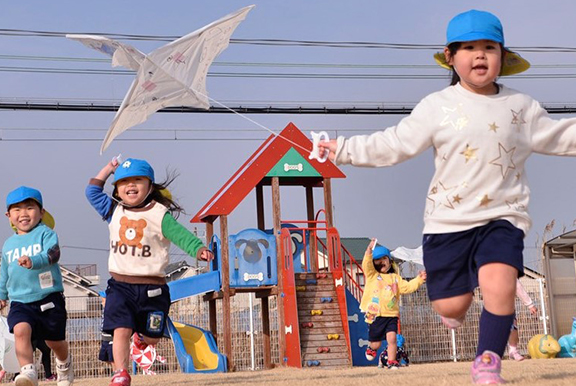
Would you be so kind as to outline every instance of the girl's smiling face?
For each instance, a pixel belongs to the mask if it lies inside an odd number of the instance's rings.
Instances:
[[[489,40],[476,40],[478,41],[462,42],[455,54],[451,55],[447,47],[443,50],[448,64],[454,67],[454,71],[460,76],[460,84],[466,89],[474,93],[485,95],[492,95],[497,93],[497,87],[494,83],[501,71],[503,50],[499,43]]]
[[[151,183],[148,178],[141,176],[134,177],[128,177],[121,180],[116,183],[116,187],[117,193],[123,204],[129,207],[137,206],[143,202],[146,199],[150,192],[151,187]]]

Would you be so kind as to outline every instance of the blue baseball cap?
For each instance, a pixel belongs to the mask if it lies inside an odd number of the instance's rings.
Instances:
[[[373,253],[373,260],[378,260],[387,257],[391,259],[390,254],[390,250],[387,248],[383,246],[378,245],[374,248]]]
[[[113,184],[116,184],[119,180],[130,177],[145,177],[149,179],[154,184],[154,170],[147,161],[133,158],[129,158],[119,165],[115,171]]]
[[[507,52],[504,58],[500,75],[511,75],[520,73],[527,70],[530,66],[529,62],[516,53],[511,51],[504,46],[505,42],[502,24],[498,18],[490,12],[474,10],[472,10],[456,15],[448,24],[446,35],[446,46],[456,42],[465,42],[481,40],[488,40],[500,43]],[[448,69],[452,69],[445,59],[444,53],[436,53],[434,57],[437,63],[441,66]]]
[[[11,205],[17,204],[26,200],[31,199],[35,200],[39,204],[42,209],[43,203],[42,196],[40,191],[36,189],[24,186],[20,186],[12,191],[7,195],[6,202],[6,206],[8,210]]]

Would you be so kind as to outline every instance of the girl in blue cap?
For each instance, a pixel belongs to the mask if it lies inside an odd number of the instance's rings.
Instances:
[[[388,248],[381,246],[375,246],[377,240],[373,238],[366,250],[362,263],[366,282],[360,306],[361,311],[365,313],[365,320],[369,327],[369,344],[365,356],[370,361],[375,359],[378,350],[381,346],[381,341],[385,339],[388,345],[388,359],[386,365],[388,369],[395,370],[399,368],[399,363],[397,359],[397,340],[399,313],[399,305],[400,295],[415,292],[426,280],[426,272],[422,271],[417,277],[409,281],[404,281],[397,271],[397,267],[393,262]]]
[[[130,343],[130,338],[134,333],[134,343],[141,351],[149,344],[156,344],[162,336],[170,305],[170,296],[165,277],[165,268],[169,262],[169,250],[171,241],[190,255],[209,262],[213,257],[212,252],[207,249],[198,238],[177,222],[173,215],[177,215],[183,209],[174,202],[166,188],[174,178],[160,184],[155,182],[154,171],[147,161],[130,158],[120,164],[115,159],[108,163],[89,183],[86,189],[86,195],[90,203],[109,225],[110,240],[109,270],[111,275],[106,292],[106,304],[104,309],[103,332],[113,334],[113,366],[115,371],[109,386],[130,386],[131,380],[128,370]],[[104,182],[114,173],[114,189],[111,197],[103,192]]]
[[[530,68],[528,62],[506,48],[502,26],[498,18],[491,13],[472,10],[455,16],[448,25],[446,48],[434,56],[438,64],[453,71],[451,85],[424,98],[398,125],[370,135],[356,136],[319,143],[321,155],[328,151],[329,157],[339,164],[379,167],[393,165],[413,157],[433,146],[436,170],[427,193],[424,220],[423,253],[428,279],[428,294],[434,308],[451,329],[461,324],[472,301],[473,289],[479,284],[485,305],[480,318],[477,357],[472,366],[472,381],[480,384],[504,382],[500,375],[501,361],[514,317],[516,278],[523,275],[523,239],[532,224],[528,213],[529,191],[524,162],[533,153],[568,156],[576,156],[576,119],[553,120],[537,101],[496,81],[499,76],[517,74]]]

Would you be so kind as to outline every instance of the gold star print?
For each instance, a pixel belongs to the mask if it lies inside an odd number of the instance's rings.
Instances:
[[[458,104],[458,106],[453,108],[445,107],[447,106],[442,106],[442,111],[446,114],[444,118],[440,123],[441,126],[446,126],[450,125],[454,129],[460,131],[468,125],[469,120],[467,116],[463,113],[461,108],[462,104]]]
[[[465,156],[465,163],[466,163],[471,159],[477,159],[476,155],[476,151],[480,148],[472,148],[468,145],[470,144],[466,144],[466,149],[465,151],[459,153]]]
[[[521,175],[521,173],[519,172],[515,175],[516,179],[520,179]]]
[[[501,173],[504,180],[509,169],[516,169],[513,159],[514,154],[516,147],[511,148],[513,149],[508,150],[500,143],[498,143],[499,147],[499,157],[489,162],[490,164],[501,167]]]
[[[433,186],[430,191],[429,195],[432,195],[437,194],[438,190],[437,186]]]
[[[518,203],[518,198],[515,198],[515,200],[510,202],[510,201],[507,200],[505,201],[509,208],[518,211],[524,211],[526,208],[526,206]]]
[[[432,214],[434,211],[436,207],[436,203],[434,199],[433,199],[428,196],[426,199],[427,201],[425,213],[425,217]],[[429,210],[429,206],[431,207]]]
[[[450,192],[451,192],[458,187],[456,186],[446,188],[443,183],[439,181],[439,184],[442,190],[442,193],[445,193],[445,199],[443,203],[444,206],[451,209],[455,209],[452,203],[449,198]]]
[[[522,109],[518,112],[511,110],[513,118],[512,119],[511,123],[512,125],[516,125],[517,130],[520,131],[522,125],[526,123],[526,122],[522,117],[523,113],[523,109]]]
[[[453,197],[453,202],[459,204],[460,204],[460,202],[462,199],[458,194],[454,196]]]
[[[492,131],[496,133],[498,128],[500,127],[496,125],[495,122],[491,124],[489,124],[489,131]]]
[[[488,204],[494,199],[490,199],[486,193],[485,195],[481,197],[479,196],[475,198],[479,201],[480,201],[480,206],[488,206]]]

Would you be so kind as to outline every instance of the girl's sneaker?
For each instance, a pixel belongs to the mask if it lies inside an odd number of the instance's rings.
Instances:
[[[109,386],[130,386],[131,384],[131,378],[128,372],[125,369],[121,369],[116,371],[113,375],[110,383]]]
[[[525,359],[523,355],[521,354],[516,350],[509,350],[509,352],[508,354],[510,359],[512,359],[516,361],[522,361]]]
[[[367,347],[365,355],[367,360],[372,361],[376,358],[377,354],[377,351],[369,347]]]
[[[387,368],[390,370],[397,370],[401,367],[400,366],[398,361],[390,361],[390,359],[387,363]]]
[[[473,384],[501,384],[505,382],[500,375],[501,369],[501,358],[494,352],[487,350],[482,354],[477,356],[472,366],[471,373]]]

